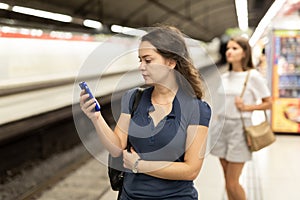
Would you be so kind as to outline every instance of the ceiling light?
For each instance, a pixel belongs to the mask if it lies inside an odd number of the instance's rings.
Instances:
[[[4,9],[5,10],[9,9],[9,5],[4,3],[0,3],[0,9]]]
[[[127,35],[136,36],[141,36],[145,34],[146,32],[142,30],[128,27],[124,27],[119,25],[112,25],[111,27],[111,31],[117,33],[122,33]]]
[[[248,13],[247,0],[235,0],[236,14],[237,12],[238,23],[239,29],[241,29],[243,31],[247,31],[248,29]]]
[[[31,36],[36,37],[41,37],[43,34],[43,30],[39,29],[31,29],[30,34]]]
[[[72,17],[71,16],[55,13],[30,8],[18,6],[13,6],[12,11],[20,13],[34,16],[44,18],[50,19],[63,22],[70,22],[72,21]]]
[[[118,25],[112,25],[111,27],[111,31],[118,33],[122,33],[123,27]]]
[[[83,21],[83,25],[87,27],[98,29],[102,29],[102,27],[103,27],[101,22],[93,20],[91,20],[87,19]]]
[[[6,33],[18,33],[18,29],[13,27],[4,26],[2,27],[1,28],[1,32]]]
[[[50,33],[50,37],[52,38],[65,39],[71,39],[73,36],[74,35],[70,32],[55,31],[51,31]]]
[[[20,30],[19,28],[19,33],[23,35],[30,35],[30,30],[25,28],[21,28]]]

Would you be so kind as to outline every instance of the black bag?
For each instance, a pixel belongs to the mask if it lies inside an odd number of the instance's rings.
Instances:
[[[112,190],[117,191],[121,191],[123,186],[123,181],[125,170],[123,166],[123,156],[117,157],[112,157],[109,153],[108,162],[108,173],[111,186]],[[134,98],[133,105],[131,111],[131,116],[132,118],[133,114],[137,107],[141,98],[143,90],[142,88],[138,88],[134,95],[135,95]],[[130,151],[131,145],[128,139],[127,140],[127,148],[126,146],[127,151]]]

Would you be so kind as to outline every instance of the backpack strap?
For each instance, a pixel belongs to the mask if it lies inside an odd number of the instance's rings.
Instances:
[[[135,91],[134,96],[133,102],[130,110],[131,115],[131,119],[133,117],[134,113],[136,110],[141,99],[144,89],[145,88],[140,88],[140,87]],[[127,137],[127,143],[126,150],[129,151],[130,151],[131,146],[132,146],[130,142],[129,141],[129,137]]]
[[[131,117],[133,117],[134,113],[136,110],[141,99],[144,89],[145,88],[140,88],[140,87],[135,91],[134,96],[134,97],[132,105],[130,106],[131,110],[130,108]]]

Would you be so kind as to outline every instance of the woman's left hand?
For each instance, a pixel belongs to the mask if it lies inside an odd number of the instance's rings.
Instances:
[[[133,148],[130,149],[131,152],[126,151],[128,150],[123,150],[123,165],[124,167],[129,169],[132,170],[136,161],[141,158],[140,157],[136,152],[135,152]]]
[[[238,110],[243,111],[245,111],[245,105],[242,98],[238,96],[235,98],[235,104]]]

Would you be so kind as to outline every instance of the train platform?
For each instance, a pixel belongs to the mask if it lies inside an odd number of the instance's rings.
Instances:
[[[258,152],[254,153],[253,160],[246,163],[245,167],[240,180],[247,194],[249,200],[281,200],[283,199],[296,200],[300,199],[300,193],[297,187],[300,183],[300,161],[297,154],[300,152],[300,139],[299,135],[280,134],[276,136],[277,140],[274,144]],[[117,193],[110,188],[107,172],[107,168],[106,163],[101,163],[94,156],[78,168],[74,168],[74,170],[62,179],[56,181],[51,187],[43,188],[42,193],[33,199],[44,200],[75,200],[79,199],[92,200],[112,200],[117,198]],[[225,183],[221,166],[217,158],[209,154],[208,150],[203,167],[198,177],[194,182],[199,194],[199,200],[227,200],[225,189]],[[217,86],[215,78],[220,73],[224,73],[225,66],[219,66],[217,71],[215,67],[206,67],[200,70],[205,79],[206,86],[209,86],[207,100],[211,101],[209,91],[214,91],[214,87]],[[61,94],[73,96],[64,91],[72,91],[70,85],[64,87]],[[96,156],[105,157],[100,160],[107,160],[107,153],[103,152]],[[112,81],[118,78],[118,76],[108,76],[106,81]],[[30,93],[23,93],[24,96],[31,96],[31,99],[38,98]],[[128,83],[127,87],[132,87],[135,81]],[[22,101],[25,103],[33,103],[36,101]],[[41,91],[35,90],[37,94]],[[100,96],[106,93],[99,93]],[[46,104],[52,106],[56,104]],[[48,102],[53,100],[47,99]],[[5,101],[2,101],[3,106]],[[13,98],[16,100],[20,98]],[[61,87],[52,89],[58,89]]]
[[[300,199],[300,193],[298,187],[300,183],[300,161],[297,154],[300,150],[300,137],[293,135],[276,135],[277,139],[275,143],[266,148],[254,153],[252,161],[247,162],[243,171],[240,181],[245,189],[249,200],[281,200],[283,199],[296,200]],[[94,158],[91,158],[88,162],[72,173],[66,178],[57,183],[54,187],[46,191],[37,199],[40,200],[63,200],[70,199],[74,200],[78,199],[93,200],[112,200],[117,198],[117,192],[113,191],[110,186],[107,174],[107,167]],[[195,185],[199,193],[200,200],[227,200],[224,181],[221,166],[217,158],[207,153],[203,167],[198,177],[195,181]]]
[[[300,200],[300,162],[298,154],[300,150],[300,105],[300,25],[300,0],[248,0],[247,7],[224,1],[187,1],[172,3],[157,0],[147,1],[107,1],[79,0],[64,1],[50,0],[46,2],[14,0],[13,2],[6,0],[0,2],[0,44],[2,48],[0,66],[0,200],[117,200],[117,192],[111,189],[107,169],[108,154],[98,139],[93,126],[78,105],[80,89],[77,84],[82,81],[86,81],[101,104],[101,111],[109,126],[114,127],[118,114],[122,94],[129,89],[143,85],[144,81],[138,69],[138,47],[142,30],[155,24],[175,24],[189,36],[185,38],[194,64],[202,75],[206,101],[217,111],[217,105],[223,105],[219,98],[213,97],[220,84],[220,76],[226,68],[217,64],[224,63],[226,44],[229,38],[238,34],[248,35],[250,44],[253,48],[253,62],[266,77],[274,98],[271,118],[273,131],[277,132],[275,143],[253,154],[253,159],[245,164],[240,181],[246,192],[247,200]],[[224,175],[218,158],[210,154],[210,148],[207,148],[204,164],[200,173],[194,182],[199,195],[199,200],[228,200],[226,193]],[[70,18],[66,21],[38,14],[31,15],[36,12],[57,15]],[[241,13],[249,15],[244,16],[246,24],[241,23]],[[86,22],[96,22],[97,26],[87,26]],[[261,122],[260,114],[253,121]],[[142,29],[132,29],[141,25]],[[91,153],[90,147],[96,148]]]

